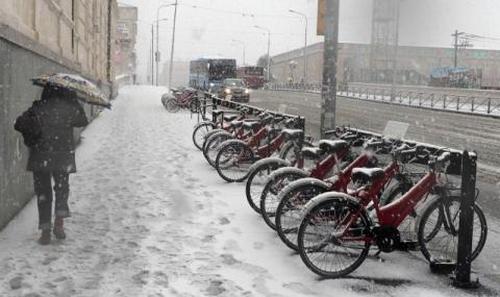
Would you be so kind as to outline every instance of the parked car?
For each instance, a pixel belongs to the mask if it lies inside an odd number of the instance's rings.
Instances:
[[[231,78],[233,79],[225,79],[222,86],[219,90],[218,94],[220,98],[237,102],[242,102],[246,103],[249,102],[250,95],[250,91],[247,87],[242,79],[237,79]]]

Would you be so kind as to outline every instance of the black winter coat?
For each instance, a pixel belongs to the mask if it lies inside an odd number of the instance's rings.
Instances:
[[[84,110],[77,100],[72,98],[62,98],[54,97],[47,100],[35,101],[30,109],[37,119],[40,125],[40,136],[36,144],[30,147],[30,151],[27,168],[28,171],[57,172],[63,172],[72,173],[76,172],[75,153],[75,148],[73,128],[86,126],[88,123]]]

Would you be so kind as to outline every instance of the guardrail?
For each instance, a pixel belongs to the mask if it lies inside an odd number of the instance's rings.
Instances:
[[[411,87],[398,87],[393,90],[388,85],[378,86],[371,84],[367,85],[369,86],[341,84],[336,95],[348,98],[381,102],[385,103],[402,105],[420,108],[425,108],[444,111],[472,114],[483,115],[500,118],[500,92],[488,92],[480,90],[475,91],[466,89],[462,91],[455,89],[448,90],[444,88],[440,89],[434,88],[416,87],[412,89]],[[301,84],[274,84],[268,86],[268,89],[282,91],[304,91],[317,94],[321,94],[321,85],[317,84],[306,84],[305,86]]]

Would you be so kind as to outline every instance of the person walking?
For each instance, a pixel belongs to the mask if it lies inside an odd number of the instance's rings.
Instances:
[[[57,239],[66,239],[64,228],[64,218],[70,217],[70,212],[68,204],[69,192],[69,174],[76,172],[75,147],[73,128],[86,126],[88,122],[86,115],[74,92],[50,86],[44,86],[40,100],[34,101],[32,106],[16,120],[15,129],[23,134],[25,144],[29,147],[29,154],[27,170],[33,172],[34,189],[37,199],[39,218],[39,228],[42,232],[38,242],[43,245],[51,243],[51,230]],[[55,195],[55,219],[52,227],[52,203]]]

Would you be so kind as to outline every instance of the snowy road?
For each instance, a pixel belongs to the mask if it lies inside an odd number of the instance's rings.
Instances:
[[[384,262],[370,257],[350,279],[320,281],[302,263],[298,256],[291,253],[252,210],[245,204],[243,184],[225,184],[207,164],[191,142],[191,133],[194,122],[186,113],[169,114],[162,107],[159,99],[163,89],[144,87],[128,87],[123,89],[112,111],[105,111],[85,130],[83,142],[77,153],[78,173],[71,177],[71,207],[74,215],[67,223],[69,239],[42,247],[35,243],[37,237],[35,204],[31,203],[0,235],[0,296],[26,297],[49,296],[304,296],[475,296],[477,292],[472,294],[449,287],[447,277],[430,275],[427,265],[419,254],[397,253],[382,255]],[[480,292],[487,295],[498,296],[500,286],[489,277],[479,276],[488,289]],[[497,266],[486,258],[479,261],[478,271],[494,274]],[[491,234],[486,255],[496,253],[499,234]]]

